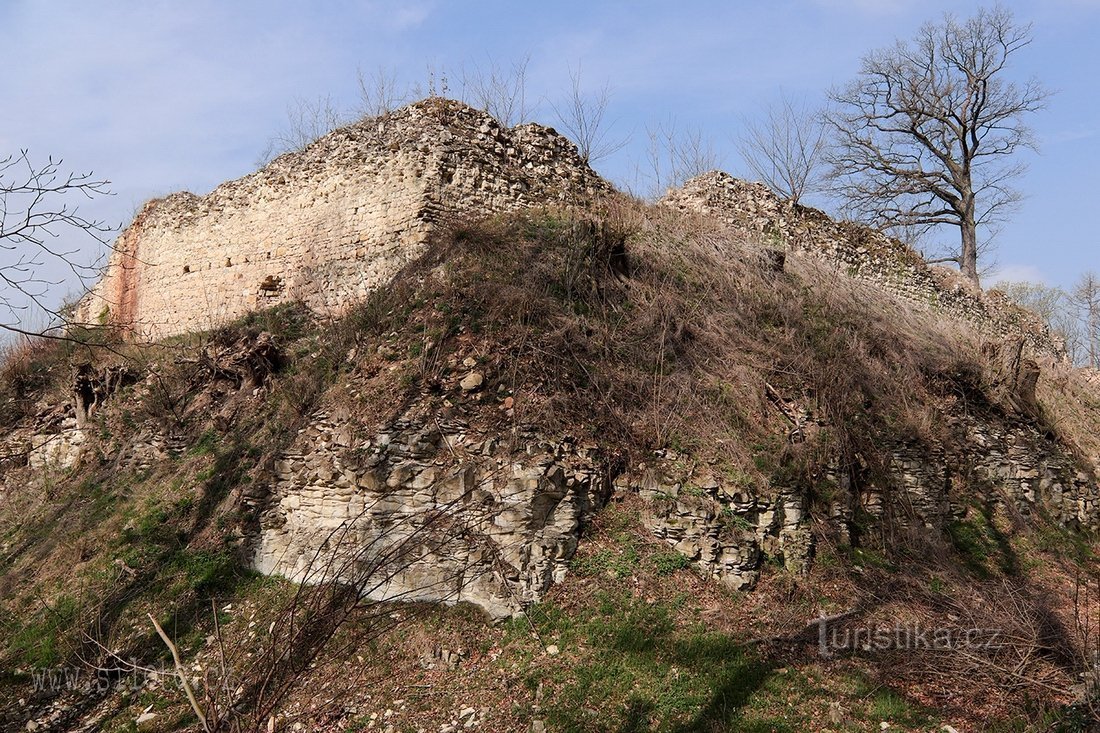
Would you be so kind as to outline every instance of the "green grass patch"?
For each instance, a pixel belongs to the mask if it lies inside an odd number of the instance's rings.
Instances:
[[[678,570],[689,568],[691,561],[683,554],[674,550],[660,552],[649,558],[659,576],[670,576]]]
[[[570,564],[570,569],[581,577],[588,577],[606,575],[621,579],[631,576],[639,565],[639,555],[637,549],[630,544],[618,550],[610,549],[602,549],[589,554],[574,557]]]
[[[245,577],[247,573],[227,550],[215,551],[185,551],[177,554],[174,559],[175,566],[182,571],[189,587],[201,596],[214,595],[232,590],[239,580]]]
[[[77,600],[64,594],[49,606],[40,610],[29,621],[10,617],[0,626],[8,640],[7,647],[9,658],[14,665],[39,669],[58,665],[66,656],[66,637],[77,617],[79,609]]]
[[[589,607],[567,613],[550,603],[534,607],[529,615],[543,639],[554,639],[565,655],[575,657],[567,667],[549,670],[550,679],[539,679],[545,673],[533,673],[531,684],[541,681],[550,691],[542,710],[551,729],[565,731],[649,730],[670,731],[736,729],[739,722],[741,709],[769,675],[768,665],[727,635],[713,632],[698,624],[683,628],[676,623],[677,608],[669,604],[647,603],[623,593],[600,592]]]

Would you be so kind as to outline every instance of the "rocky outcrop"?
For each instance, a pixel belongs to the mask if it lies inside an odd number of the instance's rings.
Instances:
[[[437,419],[416,409],[370,434],[349,414],[318,414],[276,464],[272,485],[246,498],[260,516],[252,541],[253,567],[303,582],[336,580],[357,586],[365,597],[382,600],[470,603],[499,618],[536,601],[565,574],[586,522],[603,506],[612,489],[644,499],[643,526],[706,573],[734,591],[753,588],[768,557],[800,574],[813,562],[815,521],[831,525],[842,541],[885,524],[943,532],[966,515],[968,502],[980,497],[987,510],[1031,515],[1041,513],[1064,527],[1095,530],[1100,527],[1100,485],[1078,462],[1027,422],[1007,424],[971,416],[950,418],[956,439],[946,446],[907,441],[890,447],[884,475],[856,475],[838,465],[826,466],[814,491],[819,503],[811,507],[805,487],[760,486],[747,476],[664,451],[616,476],[598,447],[563,438],[550,441],[533,428],[510,435],[473,427],[461,419]],[[9,433],[0,449],[0,474],[13,490],[31,472],[62,470],[75,464],[87,439],[70,412],[54,409],[41,417],[39,428]],[[183,446],[152,433],[134,439],[115,460],[140,471],[181,451]]]
[[[87,436],[80,426],[71,405],[44,405],[34,416],[18,427],[0,436],[0,498],[8,491],[19,488],[24,477],[19,469],[28,469],[34,472],[65,470],[75,465],[80,458]]]
[[[657,537],[688,558],[696,568],[735,590],[751,589],[756,583],[762,563],[770,557],[793,572],[805,572],[812,561],[815,531],[829,525],[843,543],[851,542],[858,533],[879,532],[886,526],[944,533],[965,517],[972,502],[979,501],[983,511],[1012,515],[1044,515],[1065,528],[1094,530],[1100,527],[1100,484],[1079,462],[1026,421],[1010,423],[972,416],[950,417],[954,440],[947,445],[905,442],[885,447],[886,462],[881,473],[846,469],[835,463],[824,467],[812,491],[817,504],[810,506],[807,486],[768,486],[735,471],[722,472],[709,465],[696,465],[687,457],[664,451],[616,479],[617,490],[635,492],[646,502],[643,524]]]
[[[573,144],[550,129],[533,123],[506,129],[485,113],[448,99],[430,98],[378,118],[364,120],[332,132],[298,152],[283,155],[259,171],[222,185],[203,197],[184,192],[149,202],[116,242],[104,277],[78,305],[78,321],[125,326],[141,336],[157,337],[207,329],[260,307],[298,299],[321,313],[337,313],[372,292],[423,251],[431,231],[447,220],[507,211],[527,206],[578,202],[610,188],[579,157]]]
[[[869,226],[852,222],[835,221],[820,211],[781,200],[762,184],[745,182],[717,170],[692,179],[679,188],[670,191],[660,203],[680,210],[705,214],[772,249],[801,251],[820,258],[844,274],[878,286],[895,296],[922,307],[931,307],[944,314],[967,321],[989,336],[1023,340],[1032,352],[1059,360],[1066,359],[1065,348],[1036,314],[1013,305],[999,290],[983,292],[946,268],[928,266],[918,254],[902,243]]]
[[[765,557],[780,559],[790,569],[800,573],[807,570],[813,543],[812,536],[804,521],[805,514],[804,497],[797,492],[778,492],[770,497],[736,477],[718,475],[709,467],[695,467],[684,456],[662,451],[650,462],[619,478],[617,483],[622,490],[635,491],[647,503],[643,523],[657,538],[665,541],[703,572],[714,577],[733,590],[751,590],[759,576],[759,568]]]
[[[507,438],[474,430],[461,420],[439,421],[427,415],[409,415],[368,436],[349,416],[320,415],[299,437],[298,447],[280,459],[272,497],[257,502],[266,508],[262,513],[254,560],[256,569],[308,583],[335,579],[353,585],[366,597],[377,600],[469,602],[498,617],[508,615],[539,599],[552,582],[562,579],[585,520],[605,502],[610,489],[607,468],[595,447],[578,445],[568,439],[549,440],[532,431]]]

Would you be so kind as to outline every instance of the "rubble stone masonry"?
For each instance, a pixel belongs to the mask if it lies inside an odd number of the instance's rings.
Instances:
[[[581,161],[573,144],[549,128],[530,123],[506,130],[488,115],[457,102],[435,98],[331,132],[299,152],[283,155],[255,173],[223,184],[204,197],[185,192],[148,202],[117,241],[104,277],[77,307],[80,322],[122,325],[141,337],[154,338],[209,328],[254,309],[299,299],[317,311],[337,313],[390,279],[400,268],[421,253],[432,229],[448,218],[510,210],[529,205],[571,202],[610,188]]]

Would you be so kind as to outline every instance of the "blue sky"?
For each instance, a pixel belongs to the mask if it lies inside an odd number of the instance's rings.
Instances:
[[[722,157],[723,168],[736,175],[747,174],[734,145],[740,122],[784,92],[817,104],[827,88],[852,79],[865,52],[911,36],[924,21],[938,19],[947,9],[965,17],[979,4],[928,0],[815,0],[763,2],[550,2],[411,0],[393,3],[346,0],[314,3],[267,1],[64,2],[48,0],[0,0],[0,156],[27,147],[32,157],[61,156],[72,168],[92,170],[111,180],[115,196],[86,203],[84,213],[124,224],[143,200],[183,188],[200,193],[251,170],[270,137],[285,125],[287,105],[295,99],[328,96],[341,107],[355,104],[357,70],[391,69],[405,84],[424,83],[430,68],[456,82],[463,70],[530,56],[528,87],[537,122],[556,124],[551,102],[564,96],[570,67],[581,67],[586,85],[611,84],[615,134],[631,143],[596,167],[612,180],[627,181],[646,156],[646,130],[673,118],[679,128],[698,128]],[[1068,286],[1084,269],[1100,269],[1093,219],[1100,166],[1100,0],[1022,0],[1006,3],[1020,20],[1034,23],[1034,44],[1018,56],[1012,73],[1020,78],[1035,75],[1058,93],[1032,122],[1042,147],[1019,186],[1028,197],[1001,234],[996,255],[1002,275]],[[75,287],[71,282],[56,288],[56,298]]]

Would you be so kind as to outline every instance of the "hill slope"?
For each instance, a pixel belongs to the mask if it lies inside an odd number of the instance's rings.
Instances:
[[[1100,398],[1089,376],[1068,367],[1026,327],[996,329],[851,273],[818,254],[798,225],[781,229],[785,243],[689,206],[647,206],[611,195],[575,207],[534,207],[437,226],[394,276],[334,319],[289,302],[208,331],[147,344],[37,344],[5,361],[0,400],[0,717],[6,730],[201,730],[150,615],[177,645],[197,704],[212,727],[269,730],[865,730],[886,721],[895,729],[1030,729],[1085,723],[1100,590],[1094,577]]]

